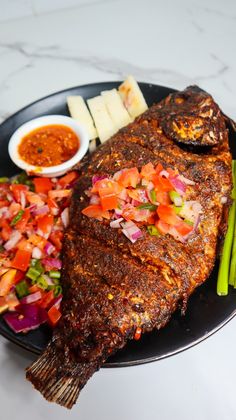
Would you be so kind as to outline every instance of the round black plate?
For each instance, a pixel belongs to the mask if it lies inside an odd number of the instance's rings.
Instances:
[[[227,297],[218,297],[216,293],[216,282],[218,267],[216,265],[209,279],[203,286],[199,287],[191,297],[188,304],[188,308],[185,317],[176,312],[166,327],[161,330],[146,334],[137,342],[129,342],[125,348],[109,359],[105,366],[109,367],[134,365],[153,361],[173,355],[198,343],[212,334],[228,322],[236,313],[236,291],[231,288]],[[81,95],[86,99],[98,95],[101,91],[116,88],[121,82],[108,82],[87,85],[76,87],[59,92],[39,100],[19,111],[4,122],[0,127],[0,176],[11,176],[17,173],[18,169],[10,160],[7,149],[10,136],[21,124],[33,118],[48,114],[57,114],[68,115],[66,100],[67,95]],[[50,330],[44,326],[27,334],[21,334],[17,335],[12,332],[1,318],[0,323],[0,333],[11,341],[32,352],[39,354],[45,347],[51,335]],[[152,84],[140,83],[141,88],[149,106],[167,96],[173,89]],[[230,132],[230,143],[233,144],[234,133]]]

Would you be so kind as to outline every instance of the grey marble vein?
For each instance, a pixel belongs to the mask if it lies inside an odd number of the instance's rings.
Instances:
[[[236,15],[235,14],[227,13],[226,14],[225,10],[231,10],[231,8],[230,7],[226,8],[225,7],[223,12],[223,10],[219,10],[214,8],[206,7],[200,7],[200,9],[201,9],[207,13],[212,15],[216,15],[222,18],[226,18],[235,20],[236,19]],[[226,5],[228,3],[222,3]]]
[[[177,86],[195,83],[218,77],[227,71],[229,67],[224,63],[214,54],[210,54],[211,58],[217,63],[216,69],[212,72],[205,75],[201,75],[189,76],[181,72],[159,67],[150,67],[146,68],[139,65],[135,65],[127,61],[116,58],[109,58],[93,55],[76,55],[72,50],[65,50],[57,45],[51,45],[46,47],[34,46],[30,44],[22,42],[16,42],[14,43],[0,43],[0,47],[4,47],[11,51],[20,53],[30,61],[27,64],[22,66],[21,71],[28,66],[34,65],[34,60],[45,59],[63,61],[70,61],[84,67],[91,67],[97,70],[117,77],[124,78],[128,74],[132,74],[139,80],[143,80],[156,81],[160,79],[165,82],[172,83]],[[9,74],[7,79],[11,78],[12,74],[16,73]]]

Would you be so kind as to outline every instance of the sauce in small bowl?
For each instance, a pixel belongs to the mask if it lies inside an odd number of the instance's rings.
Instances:
[[[31,174],[36,174],[49,177],[59,176],[71,169],[75,164],[79,162],[88,150],[89,141],[89,137],[86,130],[81,124],[69,117],[58,115],[46,116],[34,119],[24,124],[15,131],[10,140],[8,149],[10,156],[14,163],[22,169]]]

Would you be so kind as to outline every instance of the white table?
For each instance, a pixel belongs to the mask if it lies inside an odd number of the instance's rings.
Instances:
[[[2,120],[23,106],[43,96],[68,87],[91,82],[122,79],[131,72],[138,80],[156,83],[181,89],[190,84],[197,83],[212,94],[227,114],[236,119],[236,79],[235,75],[236,59],[235,51],[236,31],[236,4],[234,0],[191,1],[135,0],[88,0],[53,1],[35,0],[0,0],[1,11],[0,26],[0,119]],[[188,351],[162,361],[136,367],[117,369],[103,369],[94,375],[81,394],[79,402],[71,412],[46,402],[24,379],[24,369],[35,357],[0,338],[0,418],[4,420],[76,419],[87,420],[174,420],[236,420],[235,394],[236,390],[235,336],[236,318],[212,337]]]

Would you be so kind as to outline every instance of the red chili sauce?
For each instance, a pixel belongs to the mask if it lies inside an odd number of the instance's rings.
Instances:
[[[22,139],[18,147],[18,152],[21,158],[28,163],[35,166],[48,167],[62,164],[72,158],[78,150],[80,145],[78,136],[69,127],[62,125],[48,125],[35,129],[25,136]]]

